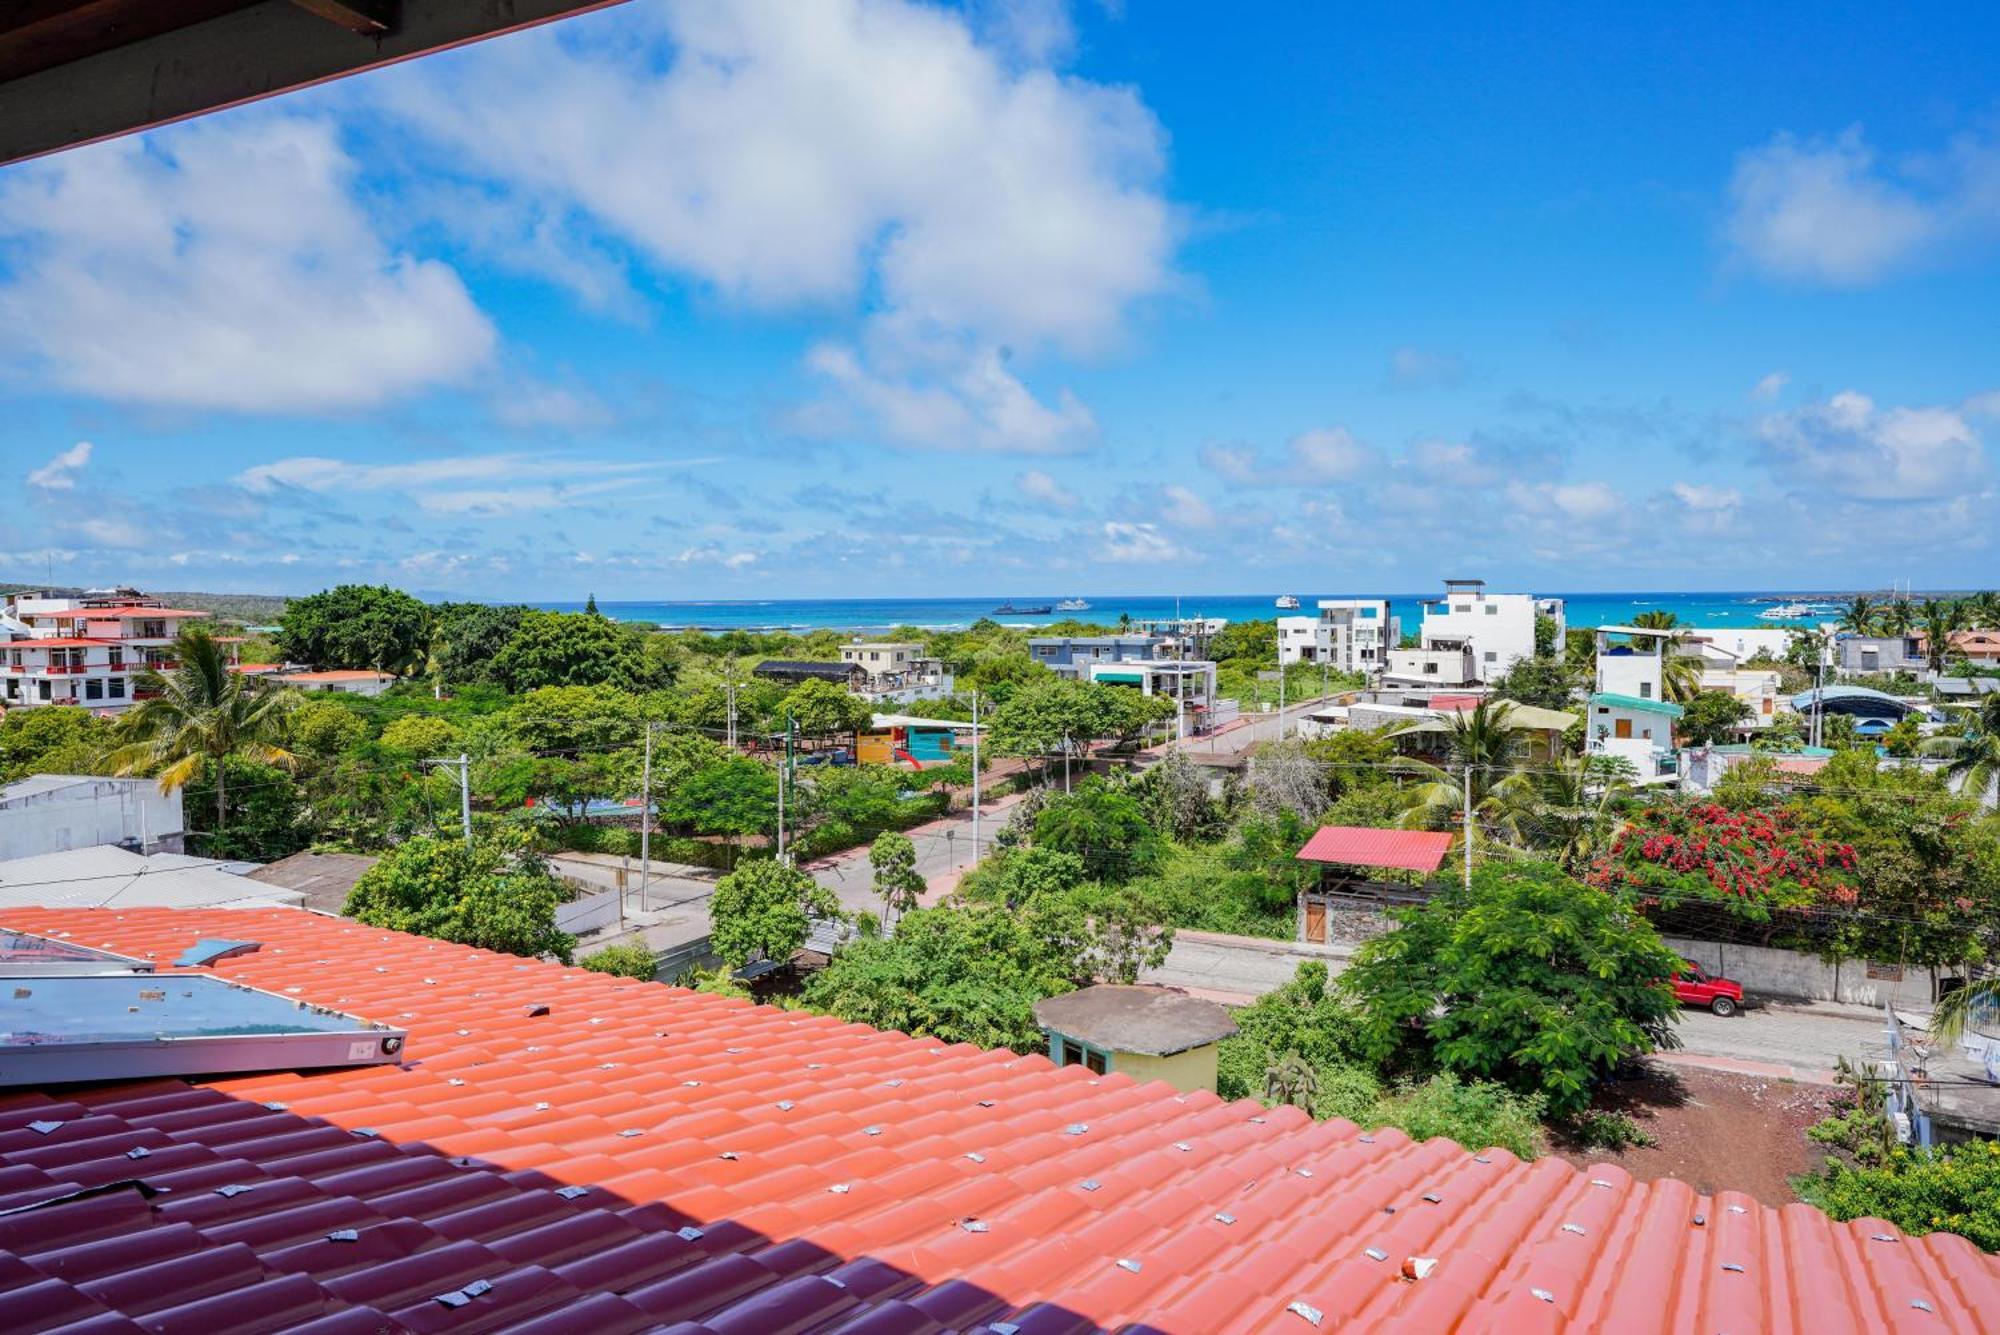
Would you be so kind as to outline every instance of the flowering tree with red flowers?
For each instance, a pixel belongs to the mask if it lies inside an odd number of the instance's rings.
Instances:
[[[1713,904],[1738,917],[1767,923],[1774,912],[1823,905],[1853,905],[1858,897],[1855,851],[1851,845],[1823,840],[1801,826],[1796,812],[1782,808],[1735,811],[1710,802],[1660,805],[1645,808],[1619,832],[1588,874],[1587,882],[1603,890],[1634,892],[1646,906],[1672,910],[1686,904]]]

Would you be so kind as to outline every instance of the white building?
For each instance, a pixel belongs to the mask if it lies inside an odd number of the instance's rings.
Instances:
[[[11,709],[58,705],[82,707],[106,716],[124,711],[139,697],[133,677],[142,670],[171,668],[170,646],[183,625],[208,613],[168,607],[130,587],[71,595],[28,593],[11,595],[0,608],[0,708]]]
[[[926,656],[921,644],[898,642],[858,642],[841,646],[841,663],[859,667],[867,674],[857,693],[905,702],[951,694],[953,681],[940,659]]]
[[[181,790],[162,794],[155,779],[46,774],[29,777],[0,787],[0,861],[39,856],[99,845],[118,845],[145,853],[182,851],[185,830]]]
[[[1594,690],[1588,707],[1587,748],[1591,754],[1621,757],[1630,763],[1641,781],[1649,782],[1678,774],[1673,728],[1683,711],[1682,707],[1665,699],[1665,664],[1670,633],[1636,627],[1612,625],[1597,628]]]
[[[1431,687],[1474,688],[1481,684],[1472,647],[1469,641],[1440,637],[1435,639],[1425,638],[1425,647],[1417,649],[1390,649],[1384,684]]]
[[[1316,616],[1281,617],[1276,620],[1279,663],[1284,666],[1299,662],[1325,664],[1339,671],[1372,675],[1385,670],[1388,652],[1400,641],[1399,623],[1392,617],[1387,599],[1321,599]]]
[[[1536,617],[1549,616],[1556,624],[1556,644],[1560,646],[1564,629],[1564,601],[1525,594],[1488,594],[1482,580],[1447,580],[1443,597],[1425,600],[1420,639],[1422,649],[1443,646],[1469,649],[1473,657],[1473,679],[1485,684],[1502,676],[1517,659],[1534,657]]]
[[[1122,662],[1090,662],[1085,669],[1085,679],[1092,682],[1138,687],[1145,695],[1168,695],[1179,702],[1183,728],[1190,733],[1201,731],[1217,723],[1217,666],[1214,662],[1191,660],[1137,660]]]

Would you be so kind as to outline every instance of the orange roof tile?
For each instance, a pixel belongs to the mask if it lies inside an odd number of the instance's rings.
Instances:
[[[679,1335],[767,1335],[774,1332],[1117,1331],[1208,1335],[1339,1328],[1408,1331],[1977,1331],[2000,1309],[2000,1265],[1957,1236],[1909,1237],[1876,1220],[1837,1225],[1805,1205],[1773,1210],[1735,1192],[1705,1198],[1678,1181],[1639,1183],[1617,1168],[1574,1169],[1329,1121],[1017,1057],[424,940],[297,911],[13,910],[5,925],[168,961],[200,936],[260,939],[263,949],[216,965],[216,974],[409,1027],[403,1065],[0,1095],[0,1306],[11,1329],[232,1330],[669,1330]],[[1424,1279],[1401,1277],[1412,1257],[1437,1258]]]
[[[1302,861],[1430,872],[1437,870],[1449,850],[1452,838],[1448,833],[1338,826],[1328,826],[1318,829],[1295,856]]]

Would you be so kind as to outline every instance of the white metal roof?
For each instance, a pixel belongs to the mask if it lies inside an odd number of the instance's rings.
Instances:
[[[249,880],[227,868],[241,865],[166,853],[144,856],[109,844],[0,862],[0,911],[17,907],[96,907],[111,903],[132,907],[299,907],[304,897],[296,891]]]

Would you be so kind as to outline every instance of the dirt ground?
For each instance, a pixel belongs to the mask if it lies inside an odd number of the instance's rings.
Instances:
[[[1657,1140],[1654,1146],[1617,1152],[1576,1150],[1558,1142],[1553,1151],[1579,1168],[1600,1162],[1616,1163],[1641,1180],[1677,1177],[1705,1194],[1726,1188],[1747,1192],[1766,1205],[1779,1206],[1795,1201],[1787,1179],[1819,1168],[1824,1156],[1804,1137],[1804,1129],[1836,1110],[1841,1094],[1834,1088],[1687,1068],[1668,1068],[1648,1063],[1645,1078],[1621,1082],[1602,1091],[1595,1107],[1626,1113]]]

